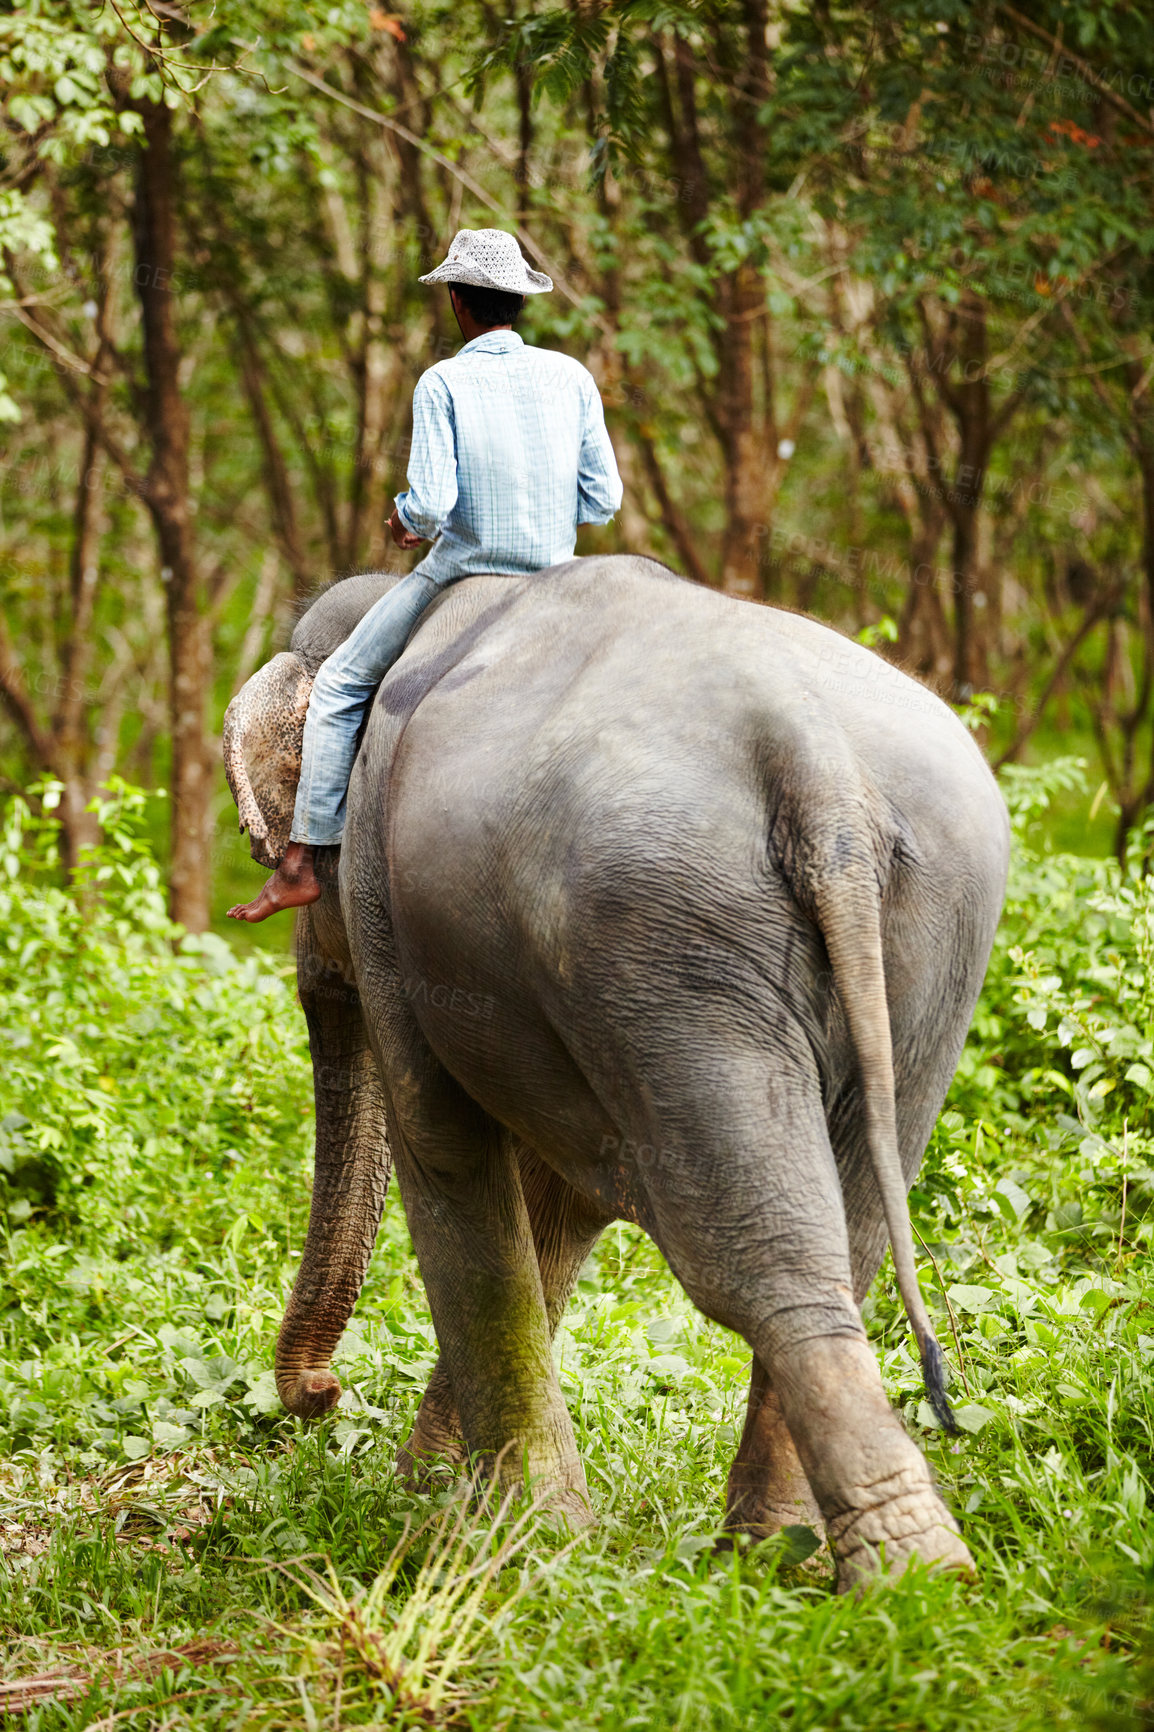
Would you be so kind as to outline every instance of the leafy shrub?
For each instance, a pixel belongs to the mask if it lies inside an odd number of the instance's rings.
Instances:
[[[44,1434],[140,1453],[185,1439],[187,1424],[229,1393],[275,1408],[265,1357],[224,1352],[205,1338],[227,1313],[262,1336],[282,1308],[288,1208],[294,1200],[301,1219],[311,1143],[311,1068],[289,967],[252,955],[242,960],[212,934],[192,938],[168,918],[158,869],[142,836],[146,795],[116,781],[98,806],[103,838],[72,887],[61,882],[56,786],[50,782],[8,802],[0,831],[0,997],[7,1062],[0,1077],[0,1197],[9,1230],[3,1292],[8,1341],[0,1378],[10,1440],[17,1445]],[[113,1367],[86,1349],[112,1318],[129,1320],[130,1353]],[[252,1270],[241,1294],[236,1254],[246,1234],[276,1267]],[[143,1439],[139,1434],[145,1394],[154,1401]]]
[[[1013,766],[1002,776],[1013,825],[1014,849],[1005,911],[969,1039],[923,1176],[923,1186],[948,1171],[969,1184],[971,1210],[987,1189],[997,1209],[1014,1211],[1004,1186],[1027,1181],[1033,1200],[1031,1219],[1066,1248],[1118,1241],[1119,1258],[1150,1242],[1154,1195],[1152,1099],[1154,1092],[1154,883],[1143,866],[1150,847],[1145,832],[1136,836],[1126,863],[1052,854],[1037,837],[1052,797],[1082,782],[1081,761],[1065,759],[1036,770]],[[967,1166],[962,1150],[981,1157]]]
[[[0,992],[7,1060],[0,1086],[0,1192],[12,1224],[42,1217],[115,1257],[160,1196],[169,1201],[175,1223],[184,1199],[172,1193],[172,1151],[179,1145],[194,1157],[180,1165],[197,1184],[222,1185],[239,1144],[256,1138],[278,1160],[310,1110],[307,1052],[294,1008],[290,971],[253,956],[242,960],[212,934],[193,938],[169,921],[157,866],[141,836],[145,795],[117,780],[98,808],[104,840],[85,862],[76,888],[60,884],[56,785],[43,784],[38,814],[21,796],[8,801],[0,834]]]

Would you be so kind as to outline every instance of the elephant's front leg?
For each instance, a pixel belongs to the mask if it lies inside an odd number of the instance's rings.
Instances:
[[[524,1143],[517,1148],[521,1181],[534,1241],[551,1337],[554,1335],[585,1260],[610,1218],[577,1192]],[[399,1447],[396,1463],[398,1476],[409,1489],[423,1491],[433,1487],[437,1462],[460,1468],[465,1460],[461,1423],[444,1354],[438,1359],[418,1411],[410,1437]]]
[[[729,1474],[725,1526],[728,1531],[745,1532],[761,1540],[791,1525],[807,1526],[824,1535],[823,1520],[783,1415],[778,1397],[760,1360],[754,1356],[746,1420],[741,1442]]]
[[[395,1168],[467,1452],[509,1487],[529,1482],[576,1523],[590,1520],[584,1474],[553,1364],[545,1299],[513,1138],[474,1103],[437,1061],[413,1025],[403,1064],[391,1053],[388,1071],[392,1107],[390,1125]]]

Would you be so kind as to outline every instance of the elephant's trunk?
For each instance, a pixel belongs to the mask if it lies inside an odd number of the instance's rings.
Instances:
[[[313,946],[310,919],[301,920],[298,967],[301,1000],[307,1019],[313,1064],[316,1113],[315,1174],[307,1241],[276,1346],[277,1389],[287,1410],[303,1418],[319,1417],[337,1403],[342,1387],[328,1366],[358,1297],[375,1239],[390,1175],[390,1160],[385,1129],[385,1104],[377,1066],[368,1043],[357,990],[336,965],[329,967]]]

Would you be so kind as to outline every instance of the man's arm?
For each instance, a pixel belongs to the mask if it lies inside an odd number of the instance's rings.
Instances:
[[[609,522],[621,505],[623,489],[613,449],[605,425],[602,401],[592,376],[587,376],[583,407],[583,434],[579,462],[578,489],[578,523],[604,524]]]
[[[455,430],[451,395],[444,381],[432,370],[420,377],[413,397],[413,429],[408,474],[408,489],[397,496],[390,526],[398,545],[409,546],[437,537],[457,502],[458,490]]]

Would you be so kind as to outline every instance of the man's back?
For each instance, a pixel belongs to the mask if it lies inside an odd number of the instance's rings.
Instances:
[[[437,579],[474,573],[530,573],[571,558],[579,522],[607,522],[620,504],[621,488],[595,382],[581,363],[563,354],[529,346],[511,329],[484,333],[421,376],[414,398],[414,428],[409,491],[397,502],[403,521],[426,536],[440,535],[419,569]]]

